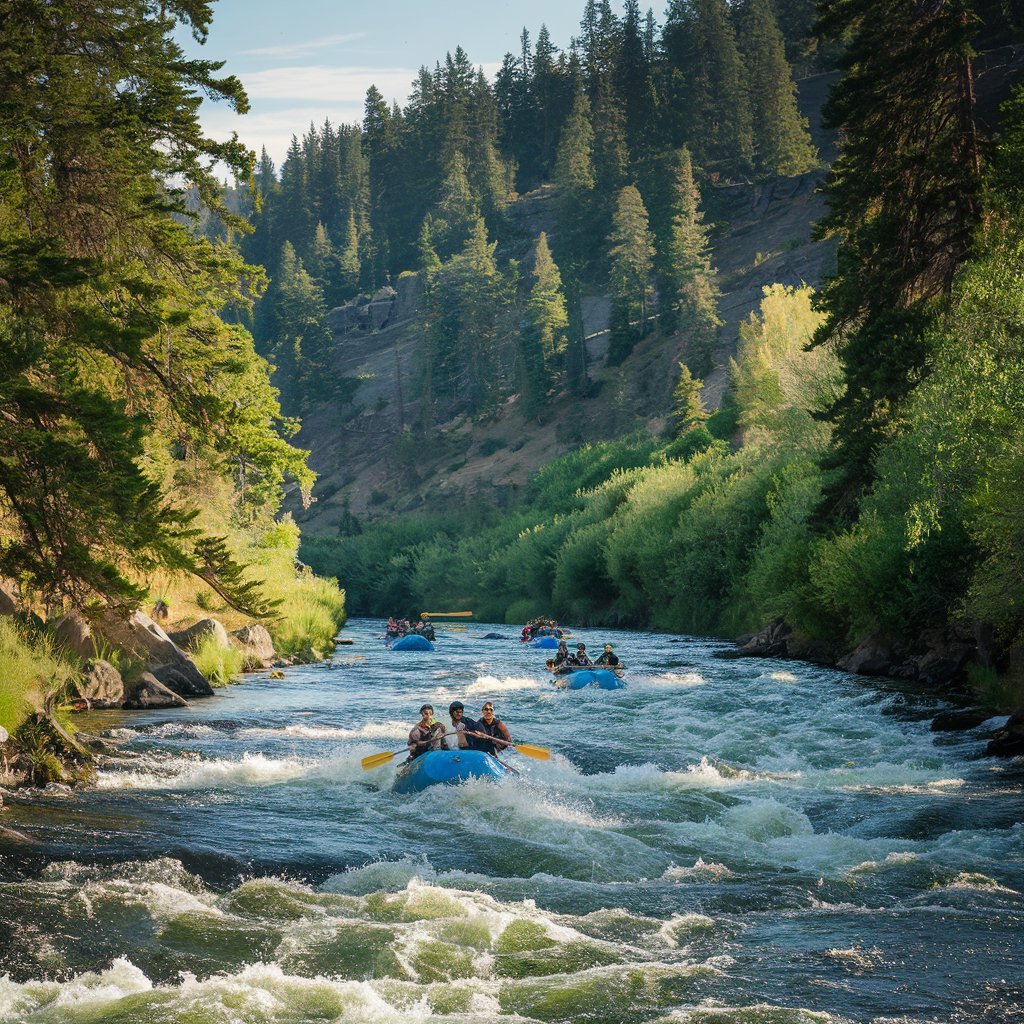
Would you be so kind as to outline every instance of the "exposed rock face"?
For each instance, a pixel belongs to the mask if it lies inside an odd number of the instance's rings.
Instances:
[[[123,704],[125,696],[123,681],[119,672],[110,664],[103,660],[96,660],[91,665],[87,673],[79,682],[77,687],[79,696],[94,708],[116,708]]]
[[[962,679],[967,665],[975,654],[975,650],[970,645],[959,643],[939,644],[929,649],[917,662],[917,678],[929,686],[937,688],[946,688]]]
[[[186,659],[178,662],[161,664],[151,668],[152,675],[163,684],[182,697],[211,696],[214,690],[209,682],[190,660]]]
[[[57,622],[54,633],[57,643],[70,652],[84,659],[93,658],[96,652],[91,624],[76,610],[72,610]]]
[[[985,753],[989,756],[1004,756],[1008,757],[1024,755],[1024,708],[1020,708],[1012,714],[1002,728],[997,731],[986,747]]]
[[[860,675],[877,676],[890,675],[897,660],[890,645],[876,637],[869,637],[860,643],[855,650],[838,661],[837,667],[845,671]]]
[[[765,657],[774,657],[783,658],[788,656],[788,641],[793,631],[781,618],[777,618],[769,626],[752,636],[741,638],[745,642],[739,645],[739,652],[741,656]]]
[[[189,660],[184,652],[173,642],[165,631],[143,612],[135,610],[126,620],[110,610],[104,610],[96,626],[114,646],[146,658],[149,664],[176,663]]]
[[[7,580],[0,579],[0,615],[5,616],[9,616],[17,614],[20,610],[18,590],[15,584]]]
[[[143,709],[178,707],[188,706],[186,701],[163,684],[153,674],[146,672],[131,689],[129,696],[124,705],[126,708]]]
[[[220,646],[227,647],[229,643],[228,633],[223,625],[214,618],[208,617],[200,620],[193,625],[183,630],[168,633],[169,639],[180,647],[185,649],[194,648],[208,636],[213,635]]]
[[[9,738],[9,735],[6,729],[2,726],[0,726],[0,744],[6,743]]]
[[[231,636],[241,648],[245,656],[244,671],[258,671],[271,666],[274,662],[276,657],[271,636],[264,626],[257,624],[252,624],[232,632]]]
[[[378,331],[389,325],[392,321],[398,305],[398,292],[392,286],[385,286],[372,296],[362,294],[344,305],[330,310],[328,314],[328,326],[337,337],[355,333]]]

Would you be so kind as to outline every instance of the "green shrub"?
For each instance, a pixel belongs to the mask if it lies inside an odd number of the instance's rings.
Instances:
[[[210,633],[203,637],[199,643],[191,652],[193,660],[198,668],[213,686],[226,686],[242,673],[244,666],[244,653],[236,647],[222,645],[214,634]]]
[[[79,674],[81,667],[65,655],[58,653],[50,637],[21,625],[11,617],[0,617],[0,724],[12,735],[49,693],[61,693]]]

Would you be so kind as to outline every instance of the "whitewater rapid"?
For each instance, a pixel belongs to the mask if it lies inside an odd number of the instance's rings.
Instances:
[[[1021,764],[982,760],[982,732],[936,735],[927,727],[937,699],[796,663],[717,661],[711,641],[620,632],[613,639],[630,670],[625,691],[555,691],[543,668],[544,652],[522,648],[509,627],[477,626],[441,635],[436,654],[392,654],[375,639],[376,624],[356,621],[344,633],[355,642],[330,665],[290,670],[284,680],[257,677],[184,710],[94,718],[124,753],[104,762],[88,792],[17,799],[4,819],[31,842],[0,849],[0,1022],[89,1022],[520,1021],[799,1024],[1008,1024],[1024,1019],[1024,805]],[[472,716],[489,699],[517,738],[552,749],[549,762],[509,755],[520,776],[497,784],[479,781],[402,798],[389,791],[397,763],[363,773],[360,757],[401,747],[424,699],[440,713],[457,698]],[[589,647],[605,635],[582,631]]]

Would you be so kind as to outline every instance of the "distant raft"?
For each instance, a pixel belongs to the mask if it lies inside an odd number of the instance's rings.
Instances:
[[[418,634],[407,634],[394,642],[391,646],[392,651],[434,651],[434,647],[432,643],[424,637]]]
[[[398,772],[392,787],[393,792],[407,794],[419,792],[433,785],[446,784],[457,784],[476,777],[499,782],[509,774],[509,768],[486,752],[466,749],[430,751],[405,764]]]
[[[579,668],[556,674],[555,686],[574,690],[592,686],[607,690],[613,690],[625,688],[626,684],[615,672],[604,668]]]
[[[536,649],[557,649],[559,645],[559,640],[553,636],[544,636],[530,643],[531,648]]]

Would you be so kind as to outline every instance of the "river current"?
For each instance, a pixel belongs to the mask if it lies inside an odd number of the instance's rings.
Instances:
[[[713,641],[630,632],[577,631],[590,648],[609,637],[630,669],[624,691],[556,691],[543,668],[544,653],[521,646],[513,627],[475,625],[441,633],[435,654],[392,653],[378,639],[379,623],[353,620],[331,664],[291,669],[282,681],[259,675],[181,710],[93,717],[89,724],[120,741],[125,757],[104,762],[94,785],[73,795],[59,790],[12,801],[0,820],[29,841],[0,836],[0,1021],[58,1024],[299,1024],[303,1022],[660,1022],[664,1024],[956,1024],[1024,1021],[1024,765],[981,759],[981,732],[944,735],[928,731],[939,700],[804,664],[763,660],[717,661]],[[441,712],[456,698],[472,717],[490,699],[517,739],[552,749],[549,762],[508,756],[521,776],[400,796],[389,792],[396,764],[364,773],[361,756],[401,748],[424,700]]]

